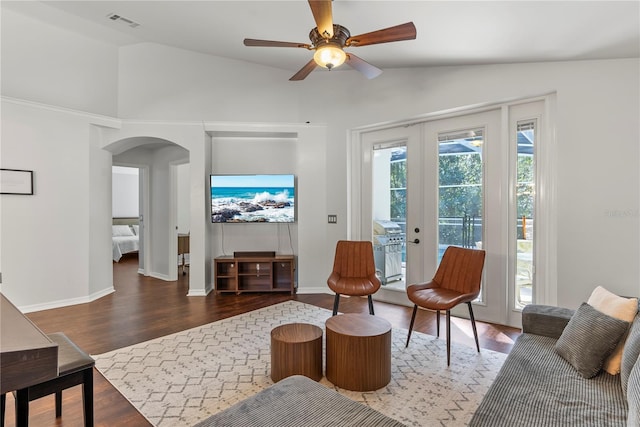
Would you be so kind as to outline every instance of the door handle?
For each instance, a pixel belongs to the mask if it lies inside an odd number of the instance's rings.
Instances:
[[[420,240],[417,238],[415,238],[415,239],[411,241],[407,241],[407,243],[418,244],[420,243]]]

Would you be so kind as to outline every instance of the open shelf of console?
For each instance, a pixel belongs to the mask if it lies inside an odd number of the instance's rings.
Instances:
[[[293,295],[295,291],[295,255],[287,255],[261,256],[259,254],[248,256],[219,256],[214,259],[215,287],[216,293],[234,293],[239,294],[245,292],[289,292]]]

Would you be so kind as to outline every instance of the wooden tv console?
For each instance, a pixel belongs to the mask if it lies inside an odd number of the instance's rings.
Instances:
[[[234,254],[234,256],[219,256],[214,259],[215,289],[217,294],[223,293],[264,292],[289,292],[293,295],[296,291],[294,275],[295,269],[295,255],[277,255],[272,252],[244,252]]]

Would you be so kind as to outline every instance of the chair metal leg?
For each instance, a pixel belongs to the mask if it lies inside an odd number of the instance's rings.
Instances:
[[[335,296],[334,301],[333,312],[333,316],[337,315],[339,303],[340,298],[340,294],[336,293]]]
[[[470,319],[472,324],[472,328],[474,333],[475,340],[478,353],[480,352],[480,349],[478,335],[473,312],[471,302],[467,303],[469,309]]]
[[[368,295],[368,299],[369,311],[370,315],[374,315],[374,310],[373,306],[372,295]]]
[[[414,324],[415,318],[417,313],[418,307],[419,306],[415,305],[414,306],[412,317],[410,323],[407,340],[406,343],[405,347],[408,347],[409,342]]]
[[[451,339],[450,334],[451,336],[450,329],[450,319],[451,315],[450,314],[450,310],[446,310],[446,335],[447,355],[447,366],[450,366],[450,341]]]
[[[437,337],[439,337],[440,327],[440,310],[437,310],[436,313],[436,317],[437,333]]]

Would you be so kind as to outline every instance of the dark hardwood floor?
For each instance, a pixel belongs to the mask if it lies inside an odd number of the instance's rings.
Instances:
[[[116,292],[90,303],[32,313],[27,316],[42,330],[47,333],[62,331],[89,354],[99,354],[292,299],[331,310],[334,296],[327,294],[277,294],[209,295],[205,297],[188,297],[188,276],[180,276],[177,282],[166,282],[137,274],[138,258],[129,256],[114,265],[114,285]],[[150,426],[146,420],[98,371],[94,369],[94,405],[96,426]],[[83,426],[81,388],[77,386],[64,392],[62,417],[56,420],[53,394],[30,403],[30,422],[32,426]],[[477,322],[481,348],[508,353],[521,330],[491,324]],[[408,329],[412,308],[374,301],[376,314],[390,321],[394,327]],[[471,325],[467,319],[452,318],[452,340],[474,347]],[[435,313],[420,310],[413,330],[435,335]],[[341,312],[368,312],[367,299],[342,297],[340,307]],[[9,394],[7,400],[6,427],[14,427],[14,398]],[[443,340],[445,331],[440,333]]]

